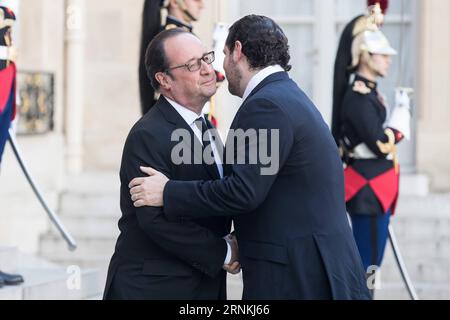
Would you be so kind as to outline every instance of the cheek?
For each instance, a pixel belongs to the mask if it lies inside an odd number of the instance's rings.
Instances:
[[[183,79],[183,85],[187,91],[192,92],[193,92],[197,91],[200,86],[201,80],[200,76],[199,76],[195,73],[191,73],[193,74],[190,74]]]
[[[225,58],[223,66],[225,71],[228,72],[230,72],[230,67],[229,58]]]

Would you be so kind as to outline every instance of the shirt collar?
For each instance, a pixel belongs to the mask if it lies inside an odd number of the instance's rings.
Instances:
[[[200,115],[184,107],[178,103],[164,96],[166,99],[174,108],[180,115],[189,126],[190,126],[200,117],[204,117],[202,112]]]
[[[368,79],[357,73],[356,72],[354,82],[357,81],[363,81],[366,85],[368,87],[372,90],[376,90],[378,85],[377,86],[377,82],[372,81]]]
[[[193,29],[192,25],[188,24],[187,24],[176,18],[174,16],[168,15],[166,21],[166,25],[168,25],[172,24],[189,32],[192,32],[193,30]]]
[[[248,84],[243,96],[243,100],[245,101],[250,95],[253,90],[264,80],[271,75],[278,72],[281,72],[286,71],[279,65],[273,65],[275,66],[270,66],[265,68],[260,71],[255,75],[252,78]]]

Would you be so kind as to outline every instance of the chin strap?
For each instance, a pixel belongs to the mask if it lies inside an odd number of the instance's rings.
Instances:
[[[186,5],[184,0],[178,0],[177,2],[181,9],[182,9],[183,13],[187,19],[186,20],[192,21],[196,21],[199,20],[195,18],[189,11]]]

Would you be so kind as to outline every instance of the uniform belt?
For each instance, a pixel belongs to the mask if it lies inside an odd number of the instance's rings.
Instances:
[[[367,159],[378,159],[379,157],[372,152],[366,144],[362,143],[361,143],[353,149],[353,151],[350,156],[351,158],[356,159],[362,159],[360,160]],[[389,160],[393,160],[393,155],[389,154],[386,159]]]
[[[11,60],[11,58],[12,58],[10,49],[11,47],[4,46],[0,46],[0,60]]]

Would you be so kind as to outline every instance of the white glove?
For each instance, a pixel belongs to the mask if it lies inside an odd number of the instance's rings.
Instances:
[[[396,108],[405,107],[409,110],[410,110],[410,99],[408,95],[408,91],[405,89],[401,88],[397,88],[396,90],[395,97],[395,106]]]
[[[395,107],[387,124],[387,126],[400,132],[401,132],[406,140],[410,140],[411,134],[411,128],[410,124],[411,120],[410,103],[410,99],[408,95],[408,90],[401,88],[396,89],[395,100]]]

